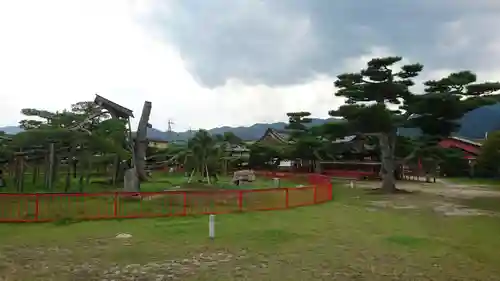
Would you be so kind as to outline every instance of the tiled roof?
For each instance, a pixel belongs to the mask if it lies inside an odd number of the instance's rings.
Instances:
[[[449,138],[453,139],[469,144],[477,146],[481,146],[483,145],[479,142],[474,141],[467,139],[459,137],[454,136]]]
[[[278,132],[280,131],[270,128],[268,128],[265,133],[261,138],[259,141],[263,139],[268,135],[270,135],[280,142],[287,143],[289,142],[289,135],[283,132]]]

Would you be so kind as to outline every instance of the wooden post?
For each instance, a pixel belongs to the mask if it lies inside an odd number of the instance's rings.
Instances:
[[[148,177],[145,170],[145,162],[146,152],[148,144],[147,135],[147,130],[149,122],[149,119],[152,107],[152,103],[149,101],[145,101],[143,107],[142,113],[139,122],[136,135],[135,141],[134,143],[135,161],[134,165],[137,171],[137,175],[141,181],[147,180]]]
[[[33,166],[32,173],[33,173],[32,176],[32,184],[35,186],[37,182],[38,178],[38,174],[39,170],[38,161],[36,161]]]
[[[73,162],[71,158],[72,158],[72,152],[71,154],[72,149],[71,144],[68,150],[66,165],[66,169],[65,184],[65,192],[67,192],[70,190],[71,186],[71,169]]]
[[[19,155],[19,172],[18,189],[20,193],[24,192],[24,184],[25,172],[25,168],[24,155]]]
[[[117,155],[115,155],[114,160],[113,166],[112,183],[114,185],[116,185],[119,174],[120,168],[120,157]]]
[[[55,176],[55,145],[52,141],[49,146],[48,172],[47,186],[49,190],[52,190]]]
[[[37,192],[35,195],[35,220],[38,221],[39,219],[39,196]]]
[[[68,158],[66,170],[65,183],[65,192],[68,192],[70,190],[71,186],[71,163],[70,165],[69,160]]]
[[[90,180],[93,167],[92,162],[92,156],[90,155],[87,162],[85,176],[85,184],[87,187],[90,183]]]
[[[16,156],[14,156],[14,160],[11,168],[13,172],[12,173],[12,181],[13,185],[16,189],[17,192],[19,192],[18,187],[18,179],[19,175],[18,166],[18,157]]]
[[[83,193],[84,188],[83,179],[84,181],[84,177],[82,173],[79,178],[78,184],[79,186],[79,192],[82,193]]]
[[[285,190],[286,194],[285,203],[285,208],[289,209],[287,208],[289,208],[289,188],[286,188]]]
[[[44,178],[44,188],[46,188],[47,189],[49,185],[48,183],[49,177],[48,178],[49,172],[49,157],[48,153],[46,154],[45,155],[43,160],[44,166],[44,172],[43,170]]]
[[[18,187],[19,174],[19,170],[18,157],[14,156],[14,160],[11,168],[12,170],[12,178],[13,186],[17,189],[15,190],[19,192]]]
[[[129,135],[129,144],[132,154],[132,158],[130,167],[134,170],[134,174],[138,179],[138,169],[136,164],[137,162],[137,155],[135,143],[136,143],[132,136],[132,131],[131,127],[130,118],[128,119]],[[135,181],[136,185],[133,190],[137,190],[140,191],[140,181],[139,179]],[[127,170],[129,169],[126,169],[124,175],[124,186],[125,184],[125,177],[127,174]],[[137,139],[137,134],[136,137]]]
[[[118,196],[118,192],[115,192],[114,195],[114,217],[117,218],[118,216],[118,202],[119,198]]]

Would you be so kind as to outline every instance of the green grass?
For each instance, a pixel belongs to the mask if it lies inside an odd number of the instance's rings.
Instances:
[[[141,184],[141,191],[150,192],[157,192],[167,190],[172,190],[177,186],[187,183],[187,178],[182,174],[170,174],[163,172],[155,172],[150,181]],[[215,186],[226,189],[256,189],[273,188],[274,186],[272,179],[258,177],[254,182],[245,184],[241,186],[235,186],[231,181],[232,177],[228,176],[219,176],[218,182],[214,183]],[[103,183],[110,179],[102,176],[96,176],[91,178],[90,184],[84,186],[83,191],[87,193],[109,191],[115,191],[121,188],[122,183],[119,183],[115,186]],[[33,184],[31,175],[26,175],[24,183],[24,193],[45,192],[49,192],[43,185],[43,173],[37,183]],[[52,192],[65,192],[65,174],[61,173],[54,185]],[[7,183],[7,187],[0,188],[0,192],[9,193],[17,193],[16,188],[10,178],[6,178]],[[281,179],[281,187],[294,187],[298,185],[298,181],[286,179]],[[71,178],[71,187],[67,192],[80,192],[78,179]]]
[[[282,211],[246,213],[216,216],[216,240],[208,239],[207,216],[196,217],[67,223],[27,224],[0,224],[0,275],[6,280],[112,280],[168,280],[174,276],[181,280],[355,280],[500,280],[500,258],[499,219],[488,217],[448,217],[437,215],[427,210],[369,209],[368,201],[381,199],[380,195],[368,195],[358,190],[336,188],[335,201],[325,204]],[[117,233],[130,233],[131,239],[115,239]],[[413,194],[415,201],[424,194]]]

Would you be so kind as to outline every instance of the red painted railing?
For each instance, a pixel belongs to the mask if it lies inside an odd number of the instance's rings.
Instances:
[[[271,210],[276,210],[321,203],[332,200],[332,186],[328,177],[313,174],[306,176],[310,185],[302,187],[242,190],[185,191],[143,192],[138,193],[122,192],[84,193],[42,193],[20,194],[6,193],[0,194],[0,222],[46,222],[66,219],[83,220],[135,218],[181,216],[203,214],[222,214],[226,213]],[[285,175],[291,178],[293,174]]]

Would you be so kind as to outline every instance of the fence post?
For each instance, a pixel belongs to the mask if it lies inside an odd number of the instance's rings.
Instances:
[[[313,191],[313,201],[314,199],[313,203],[316,204],[317,202],[317,189],[318,185],[314,185],[313,188],[314,186]]]
[[[183,213],[182,213],[184,216],[187,215],[187,192],[183,192]]]
[[[35,195],[35,221],[38,221],[39,219],[39,196],[37,192]]]
[[[238,203],[239,211],[243,211],[243,191],[241,190],[239,190],[238,199]]]
[[[285,191],[286,195],[285,208],[289,208],[289,188],[286,188]]]
[[[114,195],[114,217],[116,218],[118,215],[118,192],[115,192]]]

